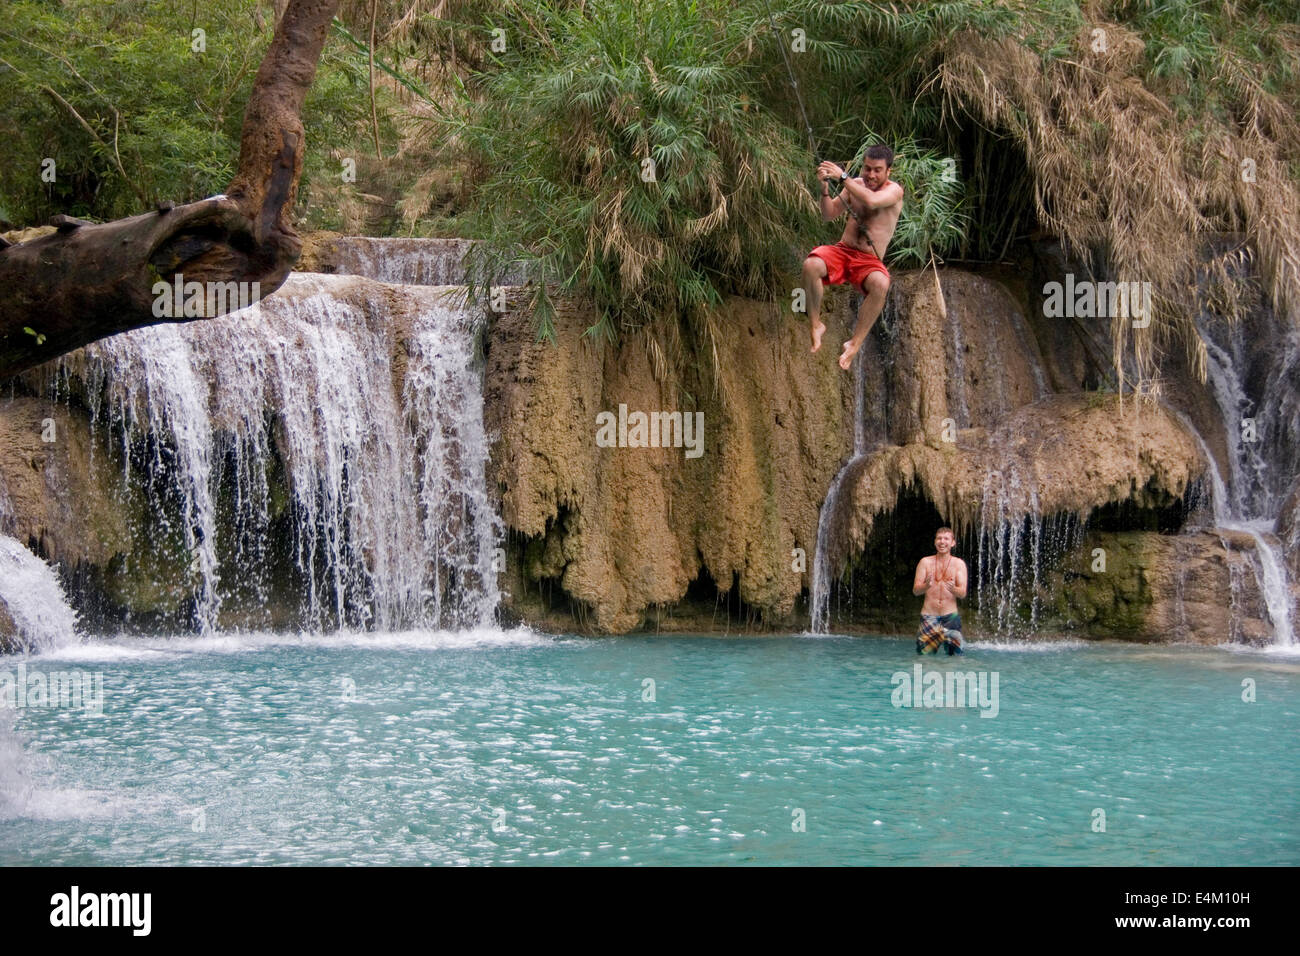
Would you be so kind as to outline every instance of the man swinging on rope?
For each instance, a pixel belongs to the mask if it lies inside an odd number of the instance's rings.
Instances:
[[[823,182],[821,210],[824,221],[832,221],[847,211],[849,219],[841,240],[833,246],[824,245],[814,248],[802,265],[813,352],[819,351],[826,327],[819,318],[825,280],[831,285],[848,283],[862,291],[865,296],[852,337],[845,342],[839,361],[840,368],[848,369],[883,307],[891,278],[882,260],[901,213],[903,188],[888,178],[894,154],[888,146],[876,145],[866,149],[860,178],[850,178],[847,172],[835,163],[823,161],[816,171]],[[839,180],[843,186],[838,197],[830,199],[827,183],[831,180]]]

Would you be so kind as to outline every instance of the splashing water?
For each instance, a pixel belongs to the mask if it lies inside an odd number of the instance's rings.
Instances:
[[[1184,415],[1183,422],[1196,439],[1211,471],[1215,525],[1219,528],[1247,533],[1256,545],[1249,559],[1272,624],[1275,645],[1295,645],[1294,608],[1282,546],[1274,532],[1287,486],[1300,463],[1300,330],[1283,328],[1281,348],[1271,348],[1252,360],[1241,323],[1225,329],[1214,324],[1207,310],[1200,311],[1196,323],[1207,350],[1207,372],[1223,421],[1227,452],[1228,475],[1226,481],[1204,439]],[[1262,401],[1252,397],[1248,380],[1263,371]]]
[[[1268,534],[1270,521],[1257,519],[1244,520],[1231,513],[1230,503],[1234,501],[1221,474],[1217,460],[1192,421],[1184,413],[1173,411],[1197,443],[1202,455],[1207,460],[1211,485],[1211,498],[1215,528],[1247,533],[1255,543],[1254,551],[1248,558],[1274,628],[1274,643],[1280,646],[1293,646],[1295,642],[1292,607],[1286,575],[1286,566],[1279,551]],[[1241,603],[1242,582],[1240,569],[1230,565],[1230,602],[1234,611]],[[1240,616],[1235,612],[1231,617],[1233,633],[1229,635],[1230,642],[1239,640]],[[1225,550],[1233,550],[1228,540],[1219,536]]]
[[[1050,567],[1081,547],[1087,522],[1072,513],[1041,515],[1037,490],[1014,467],[1002,472],[986,472],[977,541],[976,580],[976,602],[980,613],[999,636],[1016,639],[1038,631],[1042,605],[1043,569]],[[1028,611],[1027,623],[1021,617],[1026,603]]]
[[[65,364],[64,373],[85,378],[94,426],[121,437],[126,481],[145,489],[168,488],[178,502],[175,521],[191,562],[195,628],[206,635],[220,628],[223,603],[236,593],[246,603],[266,607],[270,581],[290,577],[298,594],[297,623],[310,629],[474,626],[493,619],[498,602],[494,556],[503,532],[487,496],[484,474],[489,450],[482,424],[481,373],[473,354],[482,314],[450,305],[446,288],[385,286],[359,278],[292,275],[278,294],[246,310],[209,321],[139,330],[95,344]],[[276,529],[287,522],[290,555],[276,549]]]
[[[56,573],[49,565],[12,538],[0,534],[0,604],[6,609],[16,628],[16,639],[20,648],[29,652],[39,652],[75,643],[77,639],[77,616],[68,604]]]

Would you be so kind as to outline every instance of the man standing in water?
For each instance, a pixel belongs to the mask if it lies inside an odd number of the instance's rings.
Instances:
[[[950,656],[963,653],[963,640],[960,617],[957,611],[956,599],[967,595],[967,567],[963,560],[952,556],[951,551],[955,544],[955,536],[950,528],[942,527],[935,534],[936,554],[922,559],[918,565],[914,579],[913,594],[925,596],[921,613],[921,624],[917,639],[917,653],[936,653],[942,645]]]
[[[827,160],[818,166],[818,175],[823,181],[821,211],[824,221],[832,221],[847,211],[850,216],[841,240],[834,245],[816,247],[803,262],[803,275],[813,352],[818,351],[826,328],[820,317],[824,280],[832,285],[848,283],[862,291],[864,298],[852,336],[844,345],[839,361],[840,368],[848,369],[883,307],[890,282],[890,276],[882,260],[901,213],[903,188],[888,178],[894,154],[890,146],[876,145],[867,148],[860,178],[850,178],[847,171]],[[827,183],[831,180],[841,181],[842,188],[838,197],[830,199]]]

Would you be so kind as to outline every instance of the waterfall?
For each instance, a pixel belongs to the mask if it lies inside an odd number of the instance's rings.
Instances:
[[[1051,395],[1053,391],[1048,381],[1043,359],[1036,337],[1030,328],[1026,317],[1017,307],[1008,311],[1011,325],[1020,344],[1022,352],[1028,360],[1035,384],[1035,401]]]
[[[1020,611],[1027,595],[1029,618],[1023,629],[1030,635],[1037,631],[1041,610],[1042,569],[1053,565],[1082,545],[1086,522],[1070,512],[1043,516],[1032,479],[1023,479],[1018,469],[1012,464],[1002,471],[986,470],[981,503],[974,575],[976,603],[980,614],[998,634],[1017,638],[1022,630]]]
[[[483,425],[483,397],[480,377],[469,373],[477,322],[470,322],[465,312],[443,308],[433,321],[423,322],[412,338],[412,360],[407,375],[404,392],[410,430],[415,436],[421,482],[419,499],[424,518],[424,537],[433,565],[450,569],[454,587],[445,588],[442,575],[433,575],[435,589],[429,607],[436,623],[480,624],[493,620],[499,600],[495,572],[499,569],[497,546],[505,530],[490,501],[484,476],[489,444]]]
[[[346,237],[337,242],[335,247],[327,257],[329,267],[336,273],[363,276],[387,283],[410,285],[455,285],[463,283],[465,276],[463,261],[466,253],[475,245],[471,239],[422,239]]]
[[[483,315],[451,303],[452,288],[386,286],[361,278],[293,274],[277,294],[245,310],[213,320],[138,330],[96,343],[64,362],[62,373],[84,380],[94,427],[121,441],[124,479],[150,495],[160,535],[175,534],[190,557],[195,629],[205,634],[219,628],[226,602],[267,608],[275,581],[297,598],[296,623],[307,628],[469,627],[491,622],[497,609],[497,547],[503,534],[484,485],[489,445],[483,430],[481,371],[474,355]]]
[[[465,283],[467,274],[467,256],[480,245],[479,241],[459,238],[384,238],[351,236],[338,239],[322,254],[323,268],[333,273],[362,276],[386,283],[409,285],[460,285]],[[523,283],[525,270],[514,265],[497,278],[500,284],[515,285]]]
[[[1017,623],[1016,614],[1023,581],[1022,556],[1026,524],[1035,529],[1041,519],[1035,507],[1027,523],[1024,512],[1025,495],[1019,471],[1012,463],[1005,471],[985,470],[977,546],[976,591],[978,606],[998,633],[1013,634]],[[1032,561],[1034,571],[1037,578],[1037,561]]]
[[[195,591],[195,617],[202,631],[214,628],[221,602],[216,584],[218,567],[213,479],[213,441],[206,380],[191,350],[192,335],[187,335],[180,326],[163,325],[105,340],[87,348],[89,359],[89,391],[92,398],[92,421],[107,414],[126,443],[134,436],[149,437],[145,474],[157,485],[173,474],[180,510],[173,529],[171,514],[160,514],[163,533],[179,530],[190,558],[191,584]],[[109,409],[99,404],[101,398],[109,403]]]
[[[5,534],[11,532],[11,524],[13,517],[13,509],[6,484],[2,474],[0,474],[0,534]]]
[[[1226,482],[1215,457],[1188,418],[1183,421],[1196,438],[1210,466],[1216,527],[1248,534],[1256,544],[1250,561],[1271,620],[1276,645],[1295,644],[1294,609],[1281,542],[1275,534],[1282,501],[1300,463],[1297,458],[1300,441],[1300,331],[1282,326],[1269,311],[1260,316],[1283,341],[1269,342],[1253,356],[1241,322],[1227,328],[1213,322],[1207,310],[1200,311],[1196,324],[1207,350],[1209,380],[1223,420],[1227,454],[1228,475]]]
[[[1231,504],[1236,500],[1227,487],[1215,458],[1204,439],[1191,420],[1180,411],[1172,410],[1195,440],[1208,463],[1214,524],[1216,529],[1244,532],[1254,540],[1255,548],[1250,563],[1273,625],[1275,643],[1284,646],[1294,645],[1295,640],[1291,600],[1281,551],[1264,535],[1268,532],[1267,522],[1256,519],[1243,519],[1232,512]],[[1235,609],[1240,602],[1239,594],[1241,585],[1235,568],[1230,568],[1231,606]],[[1221,541],[1225,550],[1231,550],[1231,544],[1221,536]],[[1229,639],[1235,640],[1238,635],[1232,634]]]
[[[965,366],[965,348],[963,338],[962,321],[949,321],[944,324],[951,330],[952,359],[948,378],[948,382],[953,391],[955,410],[955,422],[958,428],[969,428],[971,424]],[[942,290],[940,286],[937,293],[942,295]]]
[[[15,627],[15,637],[18,648],[31,652],[51,649],[76,642],[77,616],[68,605],[57,575],[53,568],[12,538],[0,534],[0,610],[6,610]]]
[[[865,346],[854,363],[855,374],[854,423],[854,450],[852,458],[837,473],[832,481],[825,500],[820,510],[810,600],[811,633],[825,634],[829,625],[829,596],[832,582],[831,577],[832,524],[838,516],[841,487],[847,475],[867,454],[867,431],[865,419],[865,399],[866,359]],[[891,327],[893,319],[892,296],[887,295],[878,323],[886,330]],[[859,300],[855,296],[851,301],[851,315],[855,315]]]

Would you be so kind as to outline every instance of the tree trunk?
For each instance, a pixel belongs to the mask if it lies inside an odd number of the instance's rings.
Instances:
[[[203,317],[238,309],[240,302],[211,294],[212,284],[247,283],[242,289],[266,296],[279,288],[299,257],[302,242],[289,220],[303,163],[304,135],[300,112],[339,0],[289,0],[257,75],[244,117],[238,171],[224,195],[176,207],[164,204],[154,212],[99,225],[56,216],[58,232],[32,241],[0,248],[0,378],[7,377],[107,336],[138,327],[187,318],[184,308],[162,316],[155,284],[182,289],[197,281],[205,289]]]

